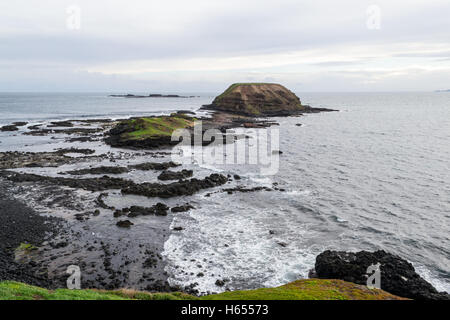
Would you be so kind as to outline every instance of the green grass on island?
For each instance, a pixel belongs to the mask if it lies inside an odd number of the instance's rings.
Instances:
[[[122,138],[134,140],[149,139],[168,136],[169,138],[175,130],[189,127],[193,126],[195,119],[187,116],[181,115],[177,116],[166,116],[147,118],[140,118],[128,120],[127,119],[125,123],[131,127],[129,132],[123,133]]]
[[[368,289],[367,287],[337,280],[307,279],[305,280],[299,280],[277,288],[265,288],[253,290],[241,291],[233,291],[212,295],[197,297],[179,292],[171,293],[153,293],[124,289],[111,291],[90,289],[92,290],[71,290],[65,289],[49,290],[15,282],[9,281],[0,282],[0,300],[395,300],[402,299],[378,289]]]

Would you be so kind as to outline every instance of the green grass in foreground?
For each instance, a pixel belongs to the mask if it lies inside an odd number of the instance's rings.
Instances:
[[[124,289],[115,291],[91,290],[71,290],[65,289],[49,290],[33,286],[11,281],[0,282],[0,300],[189,300],[196,299],[196,297],[181,293],[150,293]]]
[[[299,280],[277,288],[267,288],[244,291],[225,292],[220,294],[198,297],[182,293],[151,293],[125,289],[113,291],[95,290],[70,290],[66,289],[48,290],[28,285],[10,281],[0,282],[0,300],[395,300],[402,299],[381,290],[371,290],[366,287],[338,280],[330,280],[308,279],[306,280]]]
[[[134,131],[130,132],[124,134],[124,138],[135,140],[154,138],[165,136],[169,136],[170,137],[175,130],[189,127],[194,124],[195,119],[187,117],[181,116],[160,116],[162,117],[146,118],[137,118],[139,119],[126,120],[130,126],[134,126]]]

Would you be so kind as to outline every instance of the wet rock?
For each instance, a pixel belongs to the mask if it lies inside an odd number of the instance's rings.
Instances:
[[[61,129],[45,128],[43,129],[39,129],[33,130],[26,132],[22,133],[25,135],[40,136],[42,136],[50,134],[61,134],[72,135],[76,134],[81,135],[91,135],[103,131],[103,129],[101,128],[79,128]]]
[[[53,177],[7,171],[0,171],[0,175],[10,181],[19,183],[28,182],[32,182],[55,185],[64,186],[92,191],[102,191],[114,189],[121,189],[123,194],[132,194],[150,197],[156,197],[167,198],[186,195],[192,195],[203,189],[211,188],[225,184],[228,180],[227,177],[220,174],[213,174],[203,179],[196,179],[184,180],[168,184],[158,183],[147,183],[137,184],[132,181],[119,178],[114,178],[106,176],[95,178],[86,178],[82,179],[70,178]]]
[[[89,220],[90,213],[79,213],[74,215],[76,220],[81,221],[85,221]]]
[[[46,127],[52,128],[50,127],[72,127],[74,126],[72,122],[68,121],[59,121],[57,122],[51,122],[51,124]]]
[[[43,125],[41,124],[35,124],[37,125],[28,126],[27,128],[30,130],[39,130],[39,128]]]
[[[159,171],[166,170],[170,168],[178,167],[181,165],[175,163],[171,161],[172,162],[161,162],[163,163],[152,162],[133,165],[128,166],[128,168],[133,169],[141,170],[143,171],[154,170]]]
[[[59,242],[53,245],[53,248],[57,249],[62,248],[64,248],[68,246],[68,242],[64,241],[60,242]]]
[[[117,226],[121,228],[129,228],[133,225],[134,225],[131,221],[127,220],[122,220],[124,221],[120,221],[116,223]]]
[[[316,258],[315,271],[318,277],[324,279],[337,279],[351,282],[363,285],[366,285],[368,277],[367,272],[367,268],[372,265],[380,264],[381,278],[381,289],[401,297],[422,300],[450,300],[450,295],[446,293],[439,293],[433,286],[418,275],[411,263],[395,255],[382,251],[371,252],[363,251],[355,253],[328,250],[322,253]]]
[[[193,176],[193,170],[187,170],[183,169],[183,170],[178,172],[170,171],[163,171],[158,177],[159,180],[167,181],[168,180],[177,180],[189,178]]]
[[[150,257],[148,258],[144,261],[143,266],[145,268],[155,268],[158,262],[154,257]]]
[[[117,211],[119,216],[124,214],[124,213],[128,212],[128,217],[133,218],[133,217],[144,216],[152,215],[161,216],[167,216],[167,212],[170,208],[164,204],[160,203],[159,203],[149,208],[137,206],[133,206],[129,208],[122,209],[121,211]]]
[[[259,186],[259,187],[250,188],[246,188],[241,186],[237,186],[239,187],[231,188],[224,189],[221,191],[226,192],[229,194],[231,194],[234,192],[240,192],[244,193],[262,191],[273,191],[271,188]]]
[[[122,216],[127,215],[127,212],[126,212],[122,210],[115,210],[113,214],[114,217],[117,218],[121,217]]]
[[[108,193],[102,193],[96,198],[95,202],[98,206],[104,209],[114,210],[116,208],[107,205],[104,201],[104,198],[108,196]]]
[[[89,142],[96,141],[96,140],[89,136],[85,136],[87,137],[75,137],[66,139],[66,142]],[[30,128],[31,130],[31,127]]]
[[[192,205],[188,204],[184,204],[186,205],[183,205],[175,207],[174,207],[170,210],[174,213],[186,212],[192,209],[195,209]]]
[[[96,178],[84,179],[66,178],[42,176],[33,174],[23,174],[15,172],[4,172],[0,174],[6,177],[5,178],[11,181],[20,183],[23,182],[31,182],[44,183],[82,189],[90,191],[103,191],[113,189],[120,189],[124,187],[129,186],[135,185],[134,182],[127,180],[119,178],[113,178],[106,176]]]
[[[24,126],[28,124],[28,122],[13,122],[12,125],[19,127]]]
[[[225,285],[225,281],[218,279],[215,283],[216,286],[223,287]]]
[[[186,195],[192,195],[203,189],[211,188],[225,184],[228,180],[227,177],[220,174],[213,174],[203,179],[195,179],[185,180],[168,184],[146,183],[131,185],[122,189],[122,193],[140,195],[148,197],[156,197],[167,198]]]
[[[127,167],[123,167],[115,166],[117,167],[107,166],[102,166],[100,167],[96,167],[92,168],[69,171],[61,173],[62,174],[77,175],[85,175],[90,174],[94,175],[103,174],[120,174],[129,172],[129,170]]]
[[[71,148],[62,148],[64,149],[59,149],[55,152],[58,154],[64,155],[68,153],[74,153],[87,155],[96,153],[95,152],[95,150],[89,149]]]
[[[88,159],[99,159],[104,157],[103,155],[97,156],[88,156],[72,157],[66,156],[66,153],[72,152],[81,153],[88,152],[84,149],[70,150],[66,149],[61,151],[51,152],[0,152],[0,169],[20,168],[27,167],[57,167],[64,164],[69,164],[82,162]]]
[[[18,126],[12,125],[8,125],[0,127],[0,131],[6,132],[9,131],[16,131],[20,130],[16,127]]]
[[[83,156],[75,158],[70,157],[65,155],[66,152],[61,150],[54,152],[0,152],[0,169],[20,168],[27,167],[57,167],[64,164],[69,164],[81,162],[86,161],[87,158],[92,159],[95,157],[85,157]]]

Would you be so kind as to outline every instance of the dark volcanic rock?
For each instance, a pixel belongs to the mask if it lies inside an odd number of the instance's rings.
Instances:
[[[144,95],[126,94],[112,94],[114,95],[109,95],[109,97],[131,98],[191,98],[196,96],[182,96],[175,94],[166,94],[168,95],[160,94],[154,94]]]
[[[367,268],[380,262],[381,280],[381,289],[401,297],[422,300],[449,300],[450,296],[446,293],[440,293],[430,284],[418,275],[411,263],[395,255],[382,251],[371,252],[363,251],[356,253],[352,253],[333,251],[328,250],[322,253],[316,258],[315,271],[318,277],[324,279],[337,279],[365,285],[367,281]]]
[[[273,189],[266,187],[262,187],[262,186],[251,188],[247,188],[240,186],[233,188],[229,188],[223,189],[223,192],[227,192],[227,193],[231,194],[234,192],[240,192],[244,193],[262,191],[273,191]]]
[[[3,172],[1,175],[6,177],[8,180],[19,183],[24,182],[29,182],[46,183],[50,184],[82,189],[90,191],[102,191],[112,189],[120,189],[124,187],[134,185],[134,182],[127,180],[119,178],[113,178],[106,176],[95,178],[86,179],[64,178],[43,176],[32,174],[24,174],[13,172]]]
[[[95,150],[89,149],[71,148],[64,148],[56,151],[57,154],[59,154],[63,155],[69,153],[74,153],[87,155],[96,153],[95,152]]]
[[[39,246],[45,241],[51,241],[59,232],[63,230],[62,220],[54,218],[42,216],[23,203],[9,198],[10,191],[9,187],[0,182],[0,281],[11,280],[47,288],[52,287],[53,281],[49,279],[47,273],[42,273],[39,266],[29,263],[23,264],[15,261],[15,257],[14,250],[23,243],[27,243],[35,246]]]
[[[12,125],[20,127],[20,126],[24,126],[28,124],[28,122],[13,122]]]
[[[90,174],[94,175],[101,174],[120,174],[129,172],[129,169],[125,167],[114,167],[103,166],[99,167],[84,169],[69,171],[63,173],[61,174],[79,175],[83,175]]]
[[[72,157],[66,156],[66,153],[83,152],[83,149],[70,149],[66,149],[53,152],[0,152],[0,169],[6,169],[28,167],[57,167],[61,165],[66,164],[76,163],[84,161],[89,158],[90,159],[96,156],[84,157]],[[84,149],[85,151],[90,149]]]
[[[114,214],[115,217],[119,217],[123,215],[127,215],[130,218],[141,216],[155,215],[158,216],[167,216],[169,208],[169,207],[164,204],[160,203],[158,203],[150,208],[138,206],[133,206],[129,208],[125,208],[121,210],[116,210]]]
[[[192,209],[194,209],[194,207],[193,206],[189,204],[185,204],[185,205],[174,207],[170,210],[174,213],[186,212]]]
[[[68,121],[59,121],[57,122],[51,122],[51,124],[46,127],[52,128],[50,127],[72,127],[74,126],[72,122]]]
[[[13,125],[8,125],[0,127],[0,131],[17,131],[20,130],[16,127],[18,126]]]
[[[72,135],[76,134],[83,135],[89,135],[97,133],[103,131],[103,129],[101,128],[79,128],[59,129],[45,128],[43,129],[39,129],[30,131],[23,133],[24,135],[41,136],[47,135],[50,134],[63,134]]]
[[[186,195],[191,195],[203,189],[211,188],[225,184],[229,180],[225,176],[218,174],[213,174],[201,180],[197,179],[183,180],[169,184],[159,183],[147,183],[137,184],[132,181],[119,178],[114,178],[106,176],[95,178],[86,178],[82,179],[70,178],[53,177],[7,171],[0,171],[0,177],[4,177],[10,181],[19,183],[28,182],[42,183],[82,189],[90,191],[102,191],[114,189],[121,189],[122,193],[140,195],[150,197],[156,197],[167,198]]]
[[[120,221],[116,223],[117,226],[121,228],[129,228],[133,225],[134,225],[131,221],[127,220],[123,220],[125,221]]]
[[[144,171],[153,170],[159,171],[166,170],[170,168],[178,167],[181,165],[175,163],[171,161],[172,162],[152,163],[145,163],[134,165],[127,166],[131,169],[135,169]]]
[[[227,177],[220,174],[211,174],[210,176],[201,180],[197,179],[184,180],[168,184],[149,183],[135,184],[122,189],[122,193],[140,195],[150,197],[157,197],[166,198],[185,195],[192,195],[200,190],[214,187],[222,185],[228,181]]]
[[[163,171],[158,177],[159,180],[167,181],[168,180],[178,180],[192,177],[193,175],[193,171],[191,170],[187,170],[183,169],[183,170],[178,172],[170,171]]]

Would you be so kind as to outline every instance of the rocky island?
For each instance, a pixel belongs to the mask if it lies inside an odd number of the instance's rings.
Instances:
[[[217,129],[224,133],[228,129],[241,127],[250,128],[264,128],[277,123],[260,119],[266,117],[298,116],[307,113],[327,112],[336,110],[321,108],[315,108],[302,104],[299,98],[292,92],[280,84],[252,83],[239,83],[232,85],[223,93],[215,98],[212,104],[203,106],[202,109],[213,111],[212,117],[196,118],[184,111],[180,111],[167,116],[162,116],[139,118],[135,118],[124,120],[110,130],[105,142],[114,147],[151,149],[172,146],[178,143],[171,141],[171,135],[175,129],[193,129],[195,120],[202,120],[203,129]]]
[[[215,98],[211,105],[205,106],[202,108],[207,109],[220,111],[247,116],[260,117],[285,116],[298,115],[304,113],[310,113],[326,111],[336,111],[323,108],[313,108],[302,104],[299,98],[292,92],[280,84],[266,83],[237,83],[232,85],[222,94]]]

